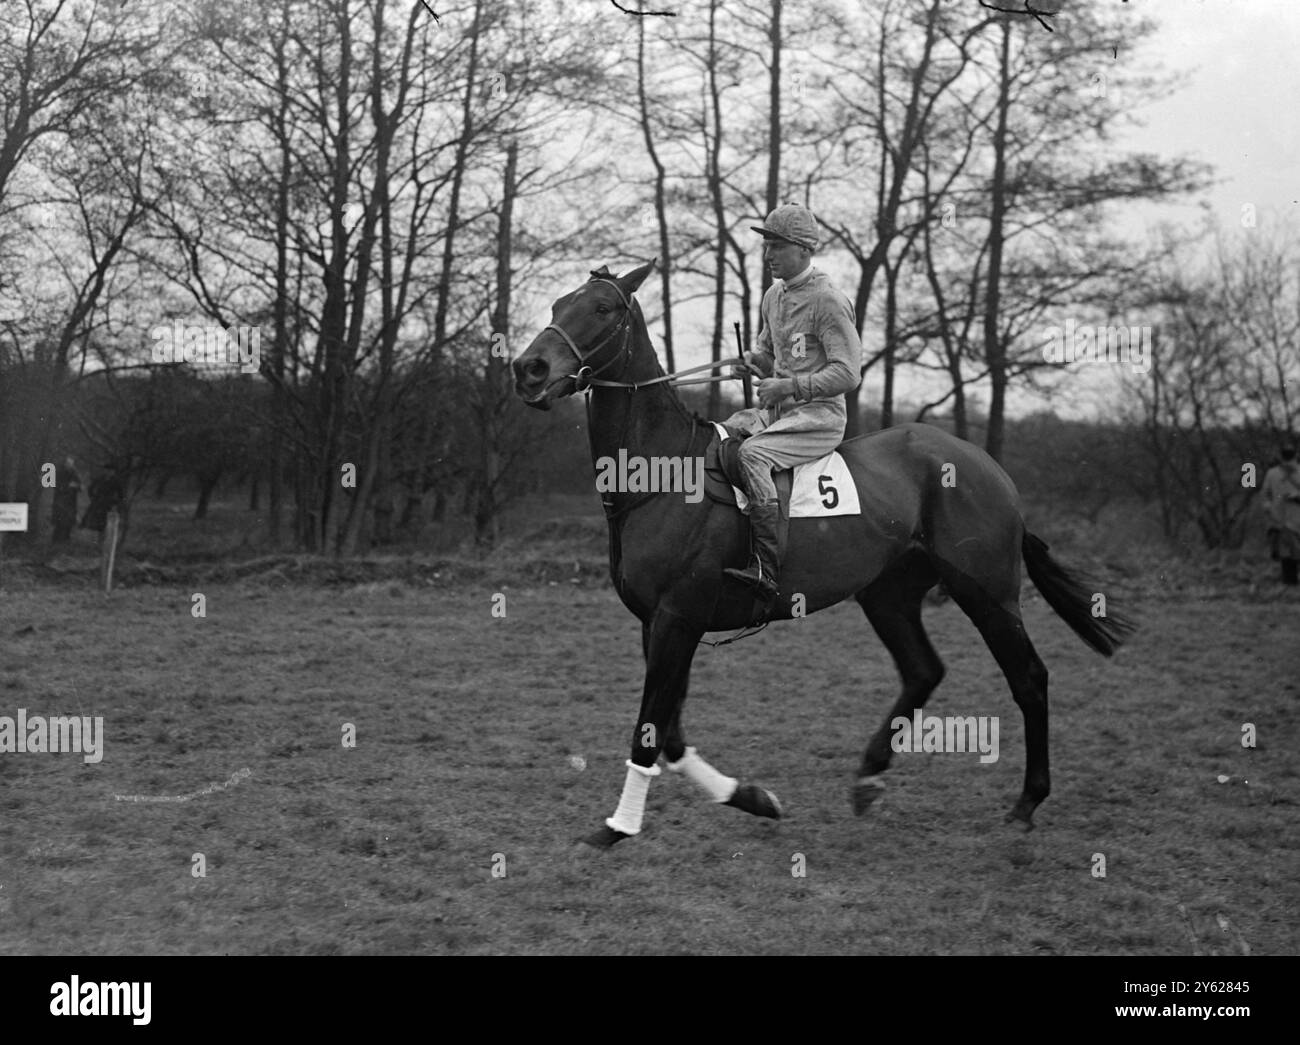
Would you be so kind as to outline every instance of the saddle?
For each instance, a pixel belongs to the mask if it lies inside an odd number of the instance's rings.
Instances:
[[[730,505],[740,510],[735,495],[735,487],[745,488],[739,457],[740,446],[747,433],[735,427],[715,423],[714,433],[706,449],[704,459],[704,491],[709,498],[718,503]],[[774,473],[773,478],[777,490],[780,507],[778,527],[778,553],[784,561],[787,549],[793,469],[783,469]],[[729,437],[724,441],[717,432],[717,428],[725,429]]]

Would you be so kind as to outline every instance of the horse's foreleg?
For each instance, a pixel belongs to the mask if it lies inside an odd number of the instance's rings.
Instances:
[[[668,763],[668,769],[682,775],[701,790],[713,802],[730,806],[758,816],[779,819],[782,814],[780,803],[772,792],[751,784],[742,784],[736,779],[723,774],[698,755],[694,747],[685,747],[683,756],[677,761]]]
[[[683,699],[672,719],[663,748],[664,761],[669,770],[681,775],[703,791],[712,802],[725,803],[733,796],[739,786],[739,781],[720,772],[699,756],[695,748],[687,746],[682,721]]]
[[[758,816],[776,819],[781,818],[781,806],[775,795],[768,790],[749,784],[743,784],[738,780],[721,772],[699,756],[696,748],[687,746],[681,722],[683,702],[672,720],[664,746],[663,753],[668,770],[681,775],[702,791],[711,802],[730,806]]]
[[[691,663],[702,632],[698,627],[666,611],[659,611],[643,630],[643,646],[646,657],[646,673],[641,710],[634,732],[622,795],[614,815],[606,820],[605,827],[586,839],[589,844],[607,847],[624,838],[640,833],[650,780],[660,772],[656,761],[669,742],[675,728],[680,733],[679,711],[685,698]]]
[[[653,767],[661,753],[676,754],[674,750],[681,742],[681,711],[686,695],[691,664],[703,632],[700,628],[667,611],[660,610],[643,629],[643,645],[646,661],[646,673],[640,714],[632,736],[630,763],[644,769]]]

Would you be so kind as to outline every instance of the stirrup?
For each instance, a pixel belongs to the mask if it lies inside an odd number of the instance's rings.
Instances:
[[[767,599],[774,599],[779,593],[779,583],[763,570],[761,561],[755,557],[755,564],[744,569],[730,568],[724,569],[724,574],[743,583],[754,590]]]

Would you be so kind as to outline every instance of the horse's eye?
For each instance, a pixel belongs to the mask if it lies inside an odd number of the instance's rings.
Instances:
[[[609,307],[604,305],[599,305],[596,309],[597,315],[603,315],[608,314],[610,311]]]

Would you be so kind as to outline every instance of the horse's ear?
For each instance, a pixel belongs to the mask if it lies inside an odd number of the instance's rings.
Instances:
[[[605,264],[598,269],[591,270],[589,281],[593,281],[601,279],[613,279],[614,277]]]
[[[617,283],[626,294],[630,295],[634,293],[657,264],[657,258],[652,258],[650,261],[618,278]]]

